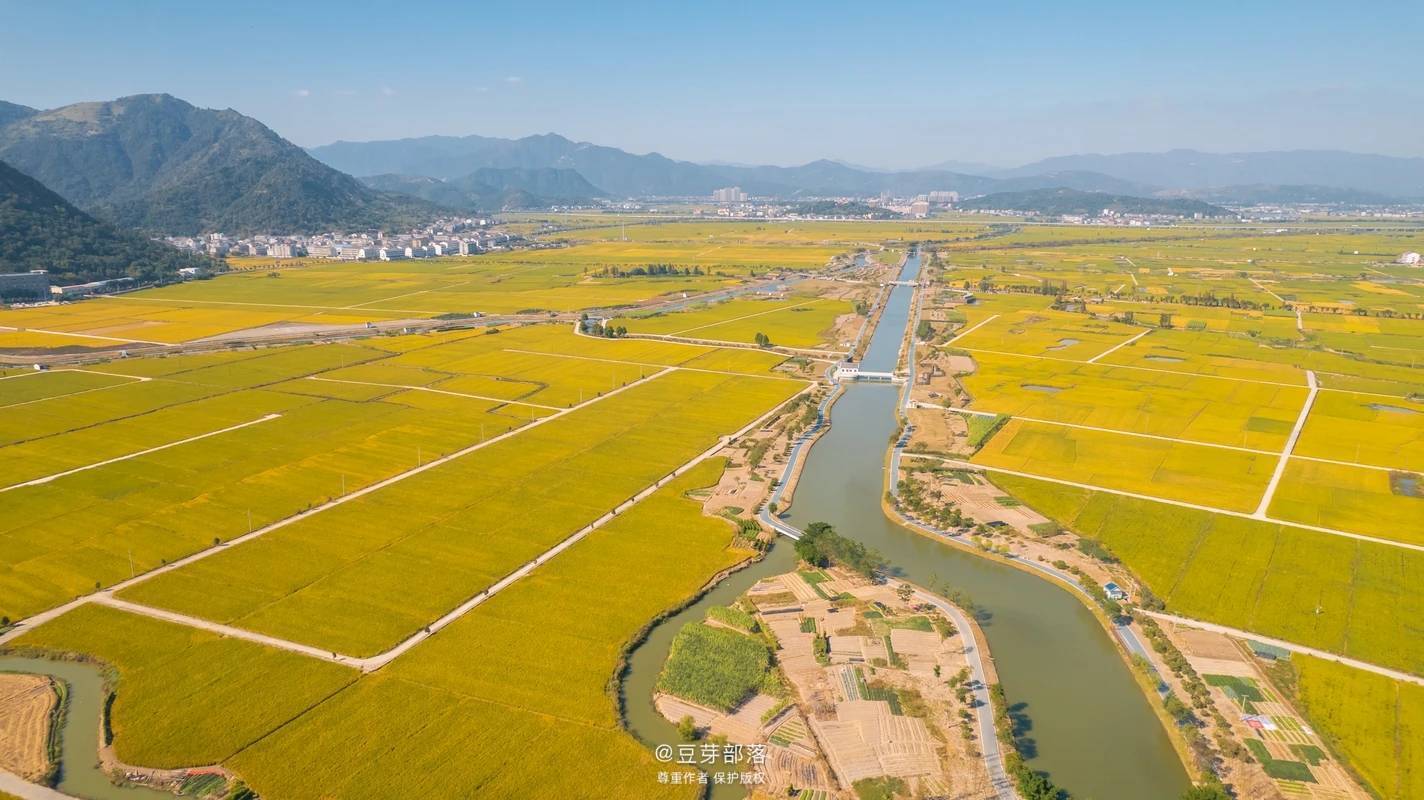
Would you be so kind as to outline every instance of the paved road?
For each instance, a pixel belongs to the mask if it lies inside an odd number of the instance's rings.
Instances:
[[[999,800],[1019,800],[1013,780],[1008,775],[1004,766],[1004,758],[995,727],[993,707],[983,660],[971,622],[959,608],[933,594],[918,589],[914,597],[936,607],[949,617],[959,631],[964,641],[964,651],[973,681],[969,686],[975,702],[975,713],[982,754],[992,785]]]
[[[1267,512],[1272,499],[1298,441],[1319,391],[1319,386],[1314,371],[1306,371],[1309,388],[1308,394],[1266,489],[1253,517],[1264,520],[1268,519]]]
[[[4,792],[26,800],[77,800],[77,798],[49,788],[28,782],[18,776],[0,769],[0,792]]]
[[[1396,670],[1287,641],[1264,636],[1252,632],[1165,613],[1143,610],[1139,609],[1140,613],[1144,613],[1158,620],[1201,629],[1276,646],[1287,650],[1338,663],[1384,676],[1396,680],[1424,686],[1424,677]]]

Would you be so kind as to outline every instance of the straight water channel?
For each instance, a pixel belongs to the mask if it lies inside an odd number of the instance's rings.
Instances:
[[[1076,596],[1043,578],[931,539],[893,522],[882,511],[887,451],[897,423],[898,386],[866,383],[849,385],[833,407],[831,428],[811,447],[786,520],[799,528],[819,520],[881,552],[899,575],[923,585],[935,578],[967,593],[985,614],[984,633],[1031,764],[1077,797],[1098,800],[1170,800],[1188,788],[1188,778],[1163,728],[1107,632]],[[699,621],[708,606],[728,603],[762,577],[790,570],[796,558],[785,540],[764,561],[727,579],[699,602],[662,622],[633,654],[624,689],[626,719],[632,732],[649,745],[678,743],[676,731],[651,705],[656,679],[676,631],[685,623]],[[894,371],[910,316],[913,287],[895,286],[861,365],[867,371]],[[918,255],[910,255],[902,269],[901,280],[915,280],[921,267]],[[742,796],[739,792],[718,787],[713,798]]]

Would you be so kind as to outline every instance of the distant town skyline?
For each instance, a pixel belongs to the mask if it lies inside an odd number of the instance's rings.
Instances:
[[[1298,3],[1285,10],[1212,2],[1185,7],[1099,2],[962,8],[939,3],[594,7],[586,4],[544,4],[536,15],[518,6],[424,2],[391,7],[328,2],[195,7],[166,0],[118,5],[86,1],[46,4],[0,0],[14,35],[0,54],[0,99],[43,108],[146,92],[167,92],[200,106],[237,109],[303,146],[438,134],[510,137],[553,132],[568,138],[691,161],[790,165],[825,158],[878,168],[901,169],[951,162],[1014,166],[1049,156],[1188,148],[1216,152],[1294,149],[1333,149],[1424,157],[1424,91],[1414,85],[1424,11],[1417,3],[1374,3],[1368,13],[1346,14],[1327,3]]]

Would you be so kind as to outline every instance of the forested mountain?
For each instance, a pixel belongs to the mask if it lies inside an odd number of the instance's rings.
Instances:
[[[18,115],[0,128],[0,157],[34,177],[82,209],[120,225],[171,234],[193,234],[208,231],[281,233],[407,225],[436,211],[428,205],[404,196],[382,194],[319,162],[260,123],[233,110],[200,109],[174,97],[160,94],[132,96],[109,102],[80,103],[53,110]]]
[[[963,202],[960,207],[971,210],[1002,210],[1028,212],[1052,216],[1067,215],[1096,215],[1106,210],[1127,214],[1147,214],[1189,217],[1198,213],[1207,217],[1230,216],[1230,211],[1195,199],[1146,197],[1081,191],[1061,188],[995,193]]]
[[[0,272],[21,272],[38,269],[49,270],[52,283],[67,284],[127,276],[144,281],[153,281],[174,276],[183,267],[215,268],[217,264],[207,257],[188,253],[94,219],[75,207],[31,177],[0,160]]]

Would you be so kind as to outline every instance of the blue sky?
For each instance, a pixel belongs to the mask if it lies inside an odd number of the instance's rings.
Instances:
[[[0,53],[0,99],[46,108],[143,92],[168,92],[201,106],[239,109],[301,145],[434,134],[518,136],[544,132],[689,160],[792,164],[823,157],[896,169],[952,161],[1011,165],[1058,154],[1192,148],[1215,151],[1320,148],[1424,156],[1423,3],[1099,2],[1058,3],[864,2],[701,3],[239,2],[0,0],[7,36]]]

